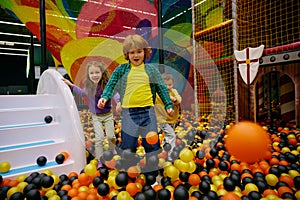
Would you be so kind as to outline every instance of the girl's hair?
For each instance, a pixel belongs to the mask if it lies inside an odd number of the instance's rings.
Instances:
[[[142,36],[136,34],[134,35],[128,35],[125,39],[123,43],[123,53],[126,60],[129,60],[129,55],[128,55],[131,50],[136,49],[144,49],[145,55],[144,61],[145,59],[149,59],[152,51],[151,50],[148,43]]]
[[[104,63],[96,61],[91,61],[87,63],[86,86],[87,91],[88,95],[96,95],[95,92],[95,87],[94,83],[90,80],[89,74],[89,70],[91,66],[100,68],[100,70],[102,74],[102,76],[99,82],[98,81],[98,86],[103,90],[109,79],[109,74],[107,70],[106,69],[106,65]]]

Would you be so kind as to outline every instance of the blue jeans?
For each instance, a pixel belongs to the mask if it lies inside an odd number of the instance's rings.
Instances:
[[[120,147],[122,149],[131,149],[132,152],[136,152],[136,148],[138,145],[138,136],[141,135],[142,139],[142,144],[144,148],[146,153],[154,152],[161,149],[159,139],[156,144],[152,145],[147,143],[146,139],[146,134],[151,131],[158,132],[156,117],[154,107],[148,106],[149,107],[131,108],[122,108],[122,120],[121,137],[122,141]]]

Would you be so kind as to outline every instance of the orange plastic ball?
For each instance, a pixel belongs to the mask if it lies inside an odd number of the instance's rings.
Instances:
[[[152,131],[148,132],[145,139],[146,139],[147,143],[153,145],[157,143],[159,138],[158,137],[158,133],[154,132],[155,131]]]
[[[271,149],[270,147],[271,141],[269,136],[265,129],[258,125],[252,122],[244,121],[245,122],[240,122],[228,130],[228,134],[225,140],[225,144],[227,149],[229,153],[238,159],[248,163],[252,163],[264,159],[268,153]]]

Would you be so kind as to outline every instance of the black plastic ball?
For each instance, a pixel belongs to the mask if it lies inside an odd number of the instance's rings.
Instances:
[[[144,192],[145,196],[146,194],[147,199],[154,199],[152,200],[156,199],[156,195],[157,195],[156,191],[153,189],[151,188],[145,191]]]
[[[36,187],[38,189],[42,188],[41,187],[41,178],[40,177],[36,177],[32,180],[31,184],[32,182]]]
[[[57,192],[61,190],[62,186],[61,184],[55,184],[53,188],[53,190],[55,190]]]
[[[156,155],[152,155],[146,158],[147,167],[148,166],[152,166],[152,168],[157,168],[159,161],[158,157]]]
[[[275,188],[278,190],[281,186],[285,186],[289,187],[289,186],[286,182],[280,181],[279,181],[275,184]]]
[[[276,167],[270,167],[268,171],[269,174],[273,174],[277,176],[278,177],[279,177],[281,173],[279,169]]]
[[[67,180],[69,180],[69,178],[66,174],[63,174],[59,175],[59,182],[61,183]]]
[[[229,167],[228,163],[224,161],[220,161],[219,165],[218,166],[219,169],[223,171],[227,171],[229,168]]]
[[[67,195],[68,191],[64,190],[61,190],[57,192],[57,194],[60,198],[61,197],[65,195]]]
[[[209,192],[207,191],[210,191],[210,183],[206,181],[201,181],[199,185],[199,189],[201,192],[205,194]]]
[[[198,150],[196,153],[196,157],[200,159],[203,159],[205,156],[205,152],[201,150]]]
[[[294,180],[294,185],[296,189],[300,189],[300,176],[296,176],[295,178],[294,176],[293,182]]]
[[[138,192],[135,196],[134,200],[148,200],[147,197],[147,195],[141,192]]]
[[[31,176],[27,176],[24,180],[24,182],[31,183],[33,179],[33,177]]]
[[[173,195],[175,200],[179,200],[188,199],[189,197],[189,193],[187,189],[185,187],[181,186],[177,186],[174,191],[173,194],[175,195]]]
[[[122,156],[121,157],[125,159],[129,159],[128,160],[132,159],[133,155],[133,153],[131,149],[125,149],[124,151],[123,149]]]
[[[224,189],[228,191],[234,191],[234,190],[236,186],[235,181],[228,177],[225,177],[223,181]]]
[[[56,163],[61,164],[64,162],[65,158],[66,157],[62,154],[58,154],[55,158]]]
[[[48,188],[52,186],[54,182],[54,180],[52,176],[44,176],[46,177],[42,177],[41,182],[41,186],[44,188]]]
[[[260,200],[262,198],[262,194],[258,193],[260,192],[255,191],[251,191],[248,195],[248,197],[252,200]]]
[[[247,196],[242,196],[241,199],[244,200],[249,200],[251,199]]]
[[[205,181],[211,184],[212,184],[212,181],[209,175],[205,175],[201,177],[201,181]]]
[[[11,195],[9,199],[12,200],[24,200],[24,198],[25,198],[23,193],[21,192],[15,192],[15,193]]]
[[[23,192],[25,194],[26,194],[30,191],[34,189],[38,189],[35,184],[31,183],[30,183],[24,187]]]
[[[170,158],[174,160],[178,159],[179,157],[179,150],[175,150],[175,148],[173,148],[173,151],[171,153]]]
[[[190,173],[186,172],[180,172],[179,175],[179,179],[183,182],[187,182],[190,175]]]
[[[209,152],[212,157],[216,157],[218,154],[218,150],[215,148],[211,148],[211,150]]]
[[[122,163],[123,159],[119,159],[121,160],[116,160],[115,169],[120,170],[124,167],[123,165],[123,161]]]
[[[41,197],[40,193],[38,189],[33,189],[29,191],[25,194],[26,199],[35,200],[40,200],[41,198]]]
[[[171,193],[168,189],[162,188],[164,189],[160,189],[157,193],[157,195],[159,200],[169,200],[171,197]]]
[[[112,159],[114,155],[112,151],[110,150],[106,150],[104,151],[102,156],[105,161],[109,161],[112,160]]]
[[[145,184],[142,189],[142,192],[145,192],[147,190],[152,189],[152,186],[148,184]]]
[[[156,176],[155,176],[152,174],[146,174],[145,179],[146,177],[146,184],[151,185],[155,183],[156,181]]]
[[[167,143],[166,142],[163,146],[164,151],[169,152],[170,151],[172,147],[171,144]]]
[[[197,197],[195,198],[199,199],[203,196],[202,195],[200,191],[193,191],[191,195],[192,196]]]
[[[295,199],[295,196],[292,194],[288,192],[286,192],[282,194],[281,197],[283,199]]]
[[[201,132],[200,130],[199,136],[202,138],[200,139],[205,139],[207,135],[207,131],[203,130]]]
[[[249,183],[253,183],[255,181],[253,179],[249,177],[246,177],[242,179],[242,183],[245,185]]]
[[[45,115],[44,121],[47,123],[51,123],[53,119],[52,116],[48,115],[46,117]]]
[[[264,193],[262,192],[268,188],[268,184],[264,181],[256,181],[256,184],[255,184],[259,190],[259,192]]]
[[[39,156],[36,161],[37,165],[40,166],[44,166],[47,162],[47,158],[44,156]]]
[[[118,186],[123,187],[127,185],[128,183],[129,178],[127,174],[128,173],[122,172],[121,172],[116,176],[115,181]]]
[[[100,183],[97,188],[98,194],[101,196],[105,196],[109,193],[110,189],[109,185],[106,183]]]
[[[241,180],[241,178],[239,172],[237,172],[234,170],[235,171],[231,171],[231,173],[229,177],[230,177],[230,179],[234,181],[237,186],[240,182]]]
[[[60,200],[71,200],[71,197],[67,195],[63,195]]]
[[[41,174],[38,172],[34,172],[29,175],[34,178],[35,177],[39,176]]]
[[[215,161],[212,159],[210,158],[206,160],[206,167],[210,169],[215,167]]]
[[[219,199],[218,196],[218,195],[215,191],[211,190],[209,192],[208,190],[207,196],[211,199],[215,199],[213,200],[217,199],[215,200]]]
[[[71,176],[69,179],[69,180],[71,183],[75,180],[79,178],[76,176]]]
[[[94,177],[94,178],[92,182],[94,187],[98,187],[100,184],[104,182],[103,178],[99,177],[101,176],[98,176]]]

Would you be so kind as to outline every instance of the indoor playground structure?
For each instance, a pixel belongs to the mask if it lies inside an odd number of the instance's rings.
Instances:
[[[106,151],[101,167],[96,170],[98,163],[93,157],[95,136],[91,116],[86,106],[87,100],[74,94],[61,80],[62,76],[55,69],[47,69],[46,63],[41,63],[41,76],[38,82],[37,90],[25,95],[0,95],[0,195],[14,195],[22,192],[16,189],[12,179],[19,179],[22,174],[29,176],[36,171],[50,170],[55,174],[63,174],[68,176],[67,183],[61,180],[50,189],[40,188],[39,193],[42,197],[48,190],[57,192],[49,194],[48,199],[97,200],[142,200],[147,199],[170,200],[223,199],[222,200],[245,199],[300,199],[300,23],[300,0],[190,0],[44,0],[42,7],[39,0],[0,0],[0,6],[9,14],[19,20],[41,43],[51,54],[55,68],[63,67],[71,81],[83,88],[86,77],[86,64],[93,60],[105,62],[110,73],[120,64],[126,62],[122,50],[122,42],[128,34],[140,34],[148,41],[152,51],[151,57],[146,62],[157,64],[160,71],[171,73],[175,78],[174,86],[182,96],[181,116],[175,129],[176,137],[176,148],[169,154],[167,147],[163,147],[163,152],[159,154],[157,160],[147,160],[141,143],[131,161],[133,165],[121,168],[127,154],[113,155]],[[142,169],[154,163],[160,167],[159,176],[140,173]],[[115,134],[120,137],[121,119],[115,116]],[[30,77],[34,77],[34,64],[29,59],[26,68]],[[14,189],[10,192],[1,188],[9,184]],[[29,47],[28,58],[33,57],[34,51]],[[159,137],[163,140],[164,134],[160,132]]]
[[[44,171],[49,169],[58,174],[67,173],[71,171],[80,171],[85,165],[86,161],[85,146],[85,142],[80,119],[78,115],[77,107],[70,89],[61,80],[62,76],[54,69],[49,69],[43,73],[39,82],[37,93],[36,95],[3,95],[0,97],[1,105],[1,123],[0,127],[1,137],[1,161],[10,160],[11,170],[6,173],[0,173],[5,178],[15,178],[20,175],[25,174],[29,174],[38,171]],[[64,159],[59,158],[64,151]],[[12,160],[11,158],[17,158]]]

